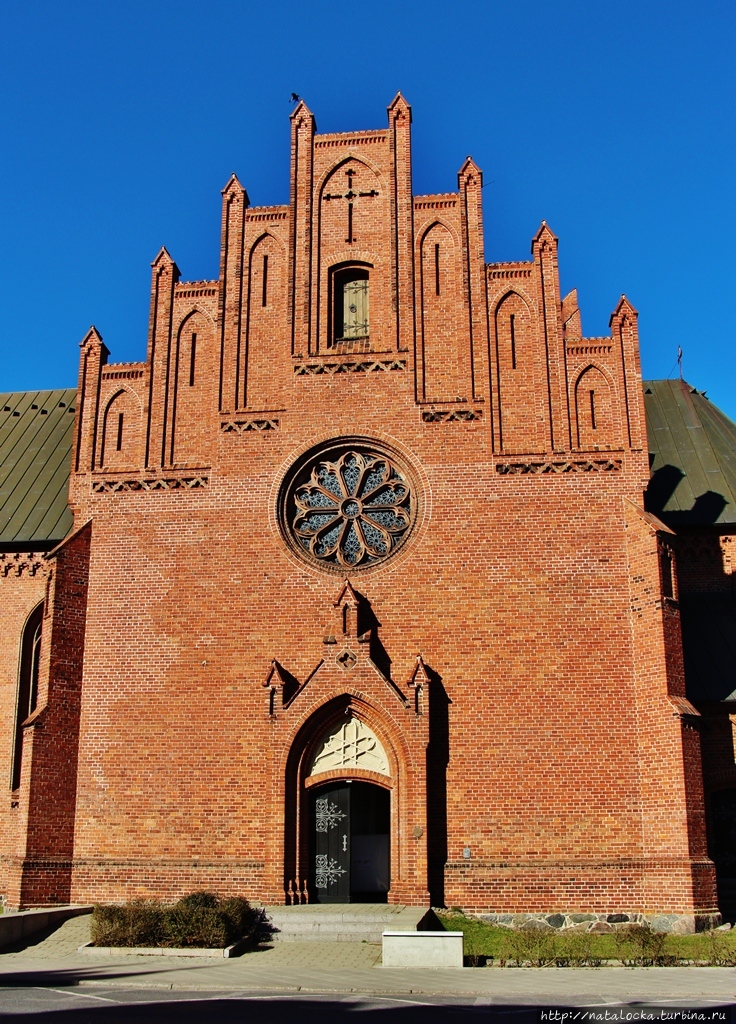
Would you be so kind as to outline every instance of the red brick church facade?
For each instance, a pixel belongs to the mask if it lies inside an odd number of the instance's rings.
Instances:
[[[4,580],[3,641],[15,666],[20,633],[34,609],[41,608],[35,706],[23,725],[16,783],[0,814],[0,887],[11,906],[175,894],[206,887],[275,903],[355,896],[357,869],[333,842],[359,805],[365,822],[349,841],[379,851],[382,899],[498,913],[673,914],[689,926],[717,911],[713,865],[706,852],[699,735],[685,694],[681,637],[666,527],[642,508],[649,467],[635,309],[623,297],[612,314],[610,337],[583,338],[576,292],[560,295],[556,237],[544,222],[534,237],[530,262],[484,262],[481,171],[469,157],[461,167],[456,193],[412,195],[410,108],[399,94],[389,107],[387,130],[321,135],[303,101],[291,115],[291,186],[288,206],[254,207],[234,175],[223,192],[220,280],[184,283],[166,249],[153,262],[147,361],[115,365],[95,328],[82,342],[68,495],[75,526],[49,558]],[[13,717],[15,674],[0,687],[6,721]],[[13,732],[3,726],[2,755],[12,761]]]

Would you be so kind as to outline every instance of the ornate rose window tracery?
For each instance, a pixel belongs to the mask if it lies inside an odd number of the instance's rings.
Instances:
[[[407,472],[391,455],[363,445],[342,446],[329,449],[306,460],[287,485],[282,510],[282,521],[296,550],[309,560],[327,569],[350,570],[369,567],[388,558],[404,543],[412,529],[416,514],[415,492]]]

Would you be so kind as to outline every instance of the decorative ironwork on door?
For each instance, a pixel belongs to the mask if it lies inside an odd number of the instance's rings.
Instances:
[[[319,790],[318,794],[312,794],[312,841],[311,846],[313,890],[312,897],[319,902],[350,902],[350,788],[348,784],[341,782]]]
[[[339,866],[337,862],[326,855],[316,855],[315,862],[315,882],[317,890],[327,890],[344,875],[347,873],[345,869]]]
[[[328,797],[316,799],[315,821],[316,827],[316,831],[320,833],[326,833],[331,829],[336,827],[341,820],[347,818],[346,814],[339,810],[337,804],[330,802]]]

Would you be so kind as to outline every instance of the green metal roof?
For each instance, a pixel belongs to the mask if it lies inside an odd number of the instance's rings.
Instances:
[[[34,544],[47,549],[63,539],[72,527],[73,521],[68,505],[68,490],[76,395],[76,389],[12,393],[0,393],[0,545]]]
[[[644,391],[650,458],[651,477],[646,496],[646,508],[675,530],[680,526],[729,525],[736,524],[736,424],[710,402],[704,394],[682,380],[644,381]]]

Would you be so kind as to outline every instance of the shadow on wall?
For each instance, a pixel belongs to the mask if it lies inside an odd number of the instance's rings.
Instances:
[[[429,740],[426,757],[428,886],[431,905],[435,907],[445,907],[444,882],[445,864],[447,860],[447,784],[446,777],[449,758],[449,720],[448,709],[451,702],[446,692],[440,674],[425,665],[428,678],[427,702],[429,718]],[[380,624],[366,596],[356,591],[359,600],[358,615],[358,634],[363,635],[370,632],[370,653],[373,661],[387,679],[391,679],[391,660],[378,635]]]
[[[449,761],[449,707],[451,703],[439,674],[427,667],[428,678],[429,740],[426,757],[427,799],[427,828],[428,885],[431,907],[445,907],[445,866],[448,856],[447,831],[447,769]]]
[[[370,658],[387,679],[392,679],[391,670],[392,662],[379,636],[380,623],[368,599],[362,592],[355,590],[355,594],[358,600],[357,619],[357,627],[356,631],[359,637],[370,634],[369,646]]]
[[[716,867],[719,908],[725,921],[736,921],[736,858],[733,844],[736,837],[736,767],[733,713],[736,708],[736,598],[733,575],[726,570],[719,519],[728,503],[722,494],[709,490],[696,496],[690,509],[664,510],[686,474],[673,465],[663,465],[652,474],[645,496],[645,508],[677,532],[674,544],[678,562],[678,592],[687,695],[701,713],[699,721],[707,830],[708,852]]]

